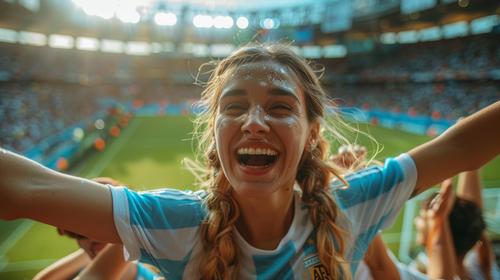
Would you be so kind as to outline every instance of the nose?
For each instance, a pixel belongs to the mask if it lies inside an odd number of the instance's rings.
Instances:
[[[245,133],[252,135],[258,135],[263,134],[269,132],[270,129],[265,118],[265,113],[260,106],[256,106],[255,108],[251,108],[248,113],[244,123],[242,126],[242,131]]]

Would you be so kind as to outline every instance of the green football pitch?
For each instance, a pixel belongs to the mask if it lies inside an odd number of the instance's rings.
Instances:
[[[194,179],[190,172],[182,167],[181,160],[186,157],[192,157],[193,153],[191,138],[192,122],[188,117],[136,117],[117,139],[109,143],[104,151],[91,153],[82,163],[74,168],[71,173],[88,178],[100,176],[112,177],[128,184],[137,190],[144,190],[162,187],[173,187],[185,189],[191,189],[194,184]],[[8,222],[0,222],[0,279],[31,279],[35,273],[55,260],[77,249],[75,242],[67,238],[58,236],[53,227],[25,220]],[[384,128],[361,125],[360,129],[372,135],[384,148],[376,157],[380,160],[390,156],[394,156],[430,139],[429,138]],[[482,174],[486,187],[500,187],[500,158],[497,159],[482,169]],[[402,214],[395,223],[386,233],[395,235],[400,232],[402,220]],[[360,136],[359,143],[371,147],[373,143]],[[389,244],[392,250],[397,249],[398,243]]]

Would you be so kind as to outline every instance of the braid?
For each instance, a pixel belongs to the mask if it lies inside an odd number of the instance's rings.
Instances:
[[[201,279],[234,279],[238,273],[239,265],[238,259],[239,249],[236,243],[234,233],[234,225],[240,215],[238,206],[235,201],[231,196],[231,187],[222,172],[215,172],[212,187],[209,187],[205,203],[208,213],[209,213],[205,221],[200,228],[205,254],[200,270]]]
[[[328,148],[328,143],[321,135],[318,140],[318,144],[313,150],[306,151],[301,162],[297,179],[302,188],[303,193],[302,198],[304,203],[309,207],[312,222],[316,230],[316,245],[318,252],[318,257],[332,279],[351,279],[351,273],[344,258],[345,248],[345,242],[343,237],[345,231],[339,227],[336,223],[339,214],[337,206],[329,190],[330,179],[332,174],[336,176],[343,181],[343,179],[336,174],[339,174],[338,170],[324,162]]]

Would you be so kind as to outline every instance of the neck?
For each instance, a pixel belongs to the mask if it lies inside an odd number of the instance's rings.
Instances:
[[[250,198],[240,199],[235,196],[241,210],[241,214],[239,219],[236,224],[237,229],[242,236],[248,243],[257,248],[267,250],[271,250],[276,249],[282,239],[288,231],[293,220],[294,212],[293,198],[294,196],[293,189],[280,191],[285,192],[278,195],[270,195],[263,199],[262,197],[256,198]]]

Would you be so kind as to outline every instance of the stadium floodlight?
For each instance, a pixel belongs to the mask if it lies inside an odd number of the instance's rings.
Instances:
[[[239,29],[245,29],[249,26],[249,22],[247,18],[243,16],[241,16],[236,20],[236,24]]]
[[[116,13],[116,15],[118,19],[125,23],[130,23],[135,24],[139,22],[141,17],[139,13],[132,7],[128,8],[119,9]]]
[[[396,44],[397,42],[397,37],[396,33],[392,32],[388,32],[380,35],[380,41],[384,44]]]
[[[88,0],[72,0],[76,5],[82,8],[85,13],[92,16],[98,16],[105,19],[110,19],[114,16],[116,5],[115,1]]]
[[[159,12],[155,14],[154,19],[154,20],[157,25],[164,26],[172,26],[176,24],[177,22],[177,17],[174,13],[170,12]]]
[[[223,28],[226,29],[230,29],[234,24],[232,17],[228,16],[216,16],[213,21],[214,25],[214,27],[219,29]]]
[[[124,48],[124,43],[120,41],[116,40],[103,39],[100,44],[101,50],[101,51],[105,52],[116,53],[122,53]]]
[[[19,43],[37,46],[42,46],[46,45],[47,41],[47,36],[44,34],[34,32],[20,31],[18,37],[19,35],[18,39]]]
[[[334,58],[345,57],[347,54],[347,49],[345,46],[341,45],[329,45],[323,47],[323,57],[328,58]]]
[[[212,16],[208,15],[196,15],[193,19],[193,23],[195,27],[202,28],[211,28],[213,25],[214,24]]]
[[[401,43],[416,43],[418,40],[417,31],[413,30],[408,30],[410,31],[402,31],[398,33],[398,42]]]
[[[265,29],[275,29],[279,27],[279,20],[277,19],[270,18],[266,18],[262,20],[261,21],[261,27]]]
[[[17,36],[18,36],[16,31],[8,29],[0,28],[0,42],[16,43],[17,41]]]
[[[133,41],[131,41],[126,43],[126,54],[133,55],[149,55],[151,52],[151,47],[149,43],[145,42]]]
[[[496,26],[500,21],[500,16],[496,15],[491,15],[472,20],[470,24],[471,33],[474,34],[488,33],[491,32],[495,25]]]
[[[55,48],[57,48],[70,49],[74,47],[74,38],[70,36],[57,34],[53,34],[49,36],[49,46]]]
[[[95,38],[87,37],[78,37],[76,41],[76,48],[81,50],[94,51],[95,51],[99,49],[99,40]]]

